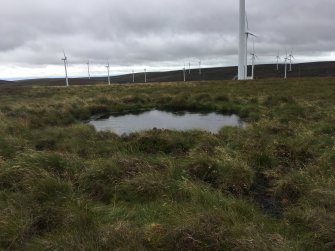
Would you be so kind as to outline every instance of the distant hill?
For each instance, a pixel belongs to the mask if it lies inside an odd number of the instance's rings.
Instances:
[[[335,76],[335,62],[316,62],[312,63],[292,64],[292,72],[288,72],[288,78],[307,77],[326,77]],[[237,77],[237,67],[218,67],[216,68],[205,68],[201,70],[201,76],[198,69],[191,69],[192,72],[186,71],[186,81],[213,80],[231,80]],[[276,70],[276,64],[255,65],[255,79],[274,78],[284,78],[284,64],[279,65],[279,71]],[[183,81],[183,74],[182,69],[178,71],[156,72],[147,72],[147,82],[170,82]],[[64,79],[37,79],[35,80],[24,80],[14,82],[20,85],[48,85],[57,86],[64,85]],[[107,77],[100,77],[98,78],[91,78],[90,80],[86,78],[73,78],[69,80],[70,85],[82,85],[107,84]],[[111,77],[111,83],[132,83],[132,75],[129,74]],[[144,73],[135,73],[135,83],[144,83]],[[251,66],[248,67],[249,75],[251,74]]]
[[[5,84],[10,84],[14,82],[10,81],[0,80],[0,85]]]

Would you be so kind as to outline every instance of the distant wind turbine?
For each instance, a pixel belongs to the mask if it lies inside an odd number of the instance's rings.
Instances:
[[[132,71],[132,81],[134,84],[135,80],[135,74],[133,69]]]
[[[64,61],[65,73],[66,86],[68,87],[69,85],[68,75],[67,70],[67,57],[64,51],[63,50],[64,58],[60,59]]]
[[[284,60],[285,64],[285,73],[284,77],[286,80],[287,76],[287,63],[289,59],[287,55],[287,51],[286,54],[286,55],[284,59],[285,61]]]
[[[248,42],[249,36],[257,37],[256,35],[250,32],[249,31],[249,25],[248,21],[247,16],[245,16],[246,24],[247,29],[246,27],[245,37],[246,35],[245,42],[245,51],[247,54],[248,50]],[[248,76],[248,68],[247,55],[245,58],[245,79],[253,79],[253,76],[249,77]]]
[[[277,73],[279,70],[279,60],[280,58],[279,53],[279,49],[276,57],[277,61]]]
[[[202,63],[200,59],[199,64],[199,75],[203,74],[202,73],[202,69],[201,66],[202,68]]]
[[[292,72],[292,59],[295,59],[293,55],[293,54],[292,50],[291,52],[288,57],[288,58],[290,62],[290,70],[288,71]]]
[[[87,65],[88,69],[87,67],[88,73],[88,78],[91,79],[90,72],[90,62],[88,59]]]
[[[145,67],[144,71],[145,83],[147,83],[147,72]]]
[[[111,85],[110,78],[110,65],[108,61],[108,64],[106,66],[108,74],[108,85]]]
[[[186,68],[184,63],[183,74],[183,81],[186,82]]]
[[[253,51],[254,52],[250,53],[252,62],[252,74],[251,79],[254,79],[254,75],[255,63],[256,58],[258,58],[256,54],[255,53],[254,40],[253,43]]]

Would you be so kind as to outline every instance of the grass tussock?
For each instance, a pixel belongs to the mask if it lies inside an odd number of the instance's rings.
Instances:
[[[0,250],[284,250],[335,250],[335,156],[334,151],[335,121],[334,78],[276,80],[262,80],[250,82],[208,82],[152,84],[144,85],[87,86],[66,88],[54,87],[0,87]],[[86,123],[92,116],[131,111],[146,110],[151,108],[184,111],[213,111],[239,115],[247,124],[245,128],[224,127],[216,134],[194,130],[183,132],[156,129],[119,136],[111,132],[98,132]]]

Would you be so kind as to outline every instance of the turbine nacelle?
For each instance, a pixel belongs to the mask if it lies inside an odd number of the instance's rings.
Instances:
[[[292,50],[288,57],[291,58],[295,59],[293,55],[293,54]]]
[[[63,51],[64,58],[63,58],[60,60],[67,61],[67,57],[64,50]]]
[[[256,59],[257,58],[258,60],[258,56],[254,53],[250,53],[252,59]]]

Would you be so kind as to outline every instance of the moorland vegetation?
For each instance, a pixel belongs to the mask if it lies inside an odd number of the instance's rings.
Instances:
[[[16,86],[6,85],[0,86],[0,249],[7,250],[335,250],[335,78],[303,78],[286,80],[272,79],[242,82],[232,81],[209,81],[205,82],[71,87]],[[196,130],[182,132],[158,129],[119,136],[111,132],[98,132],[86,122],[94,115],[154,108],[163,110],[216,111],[226,114],[237,113],[247,124],[246,128],[223,127],[217,134]]]

